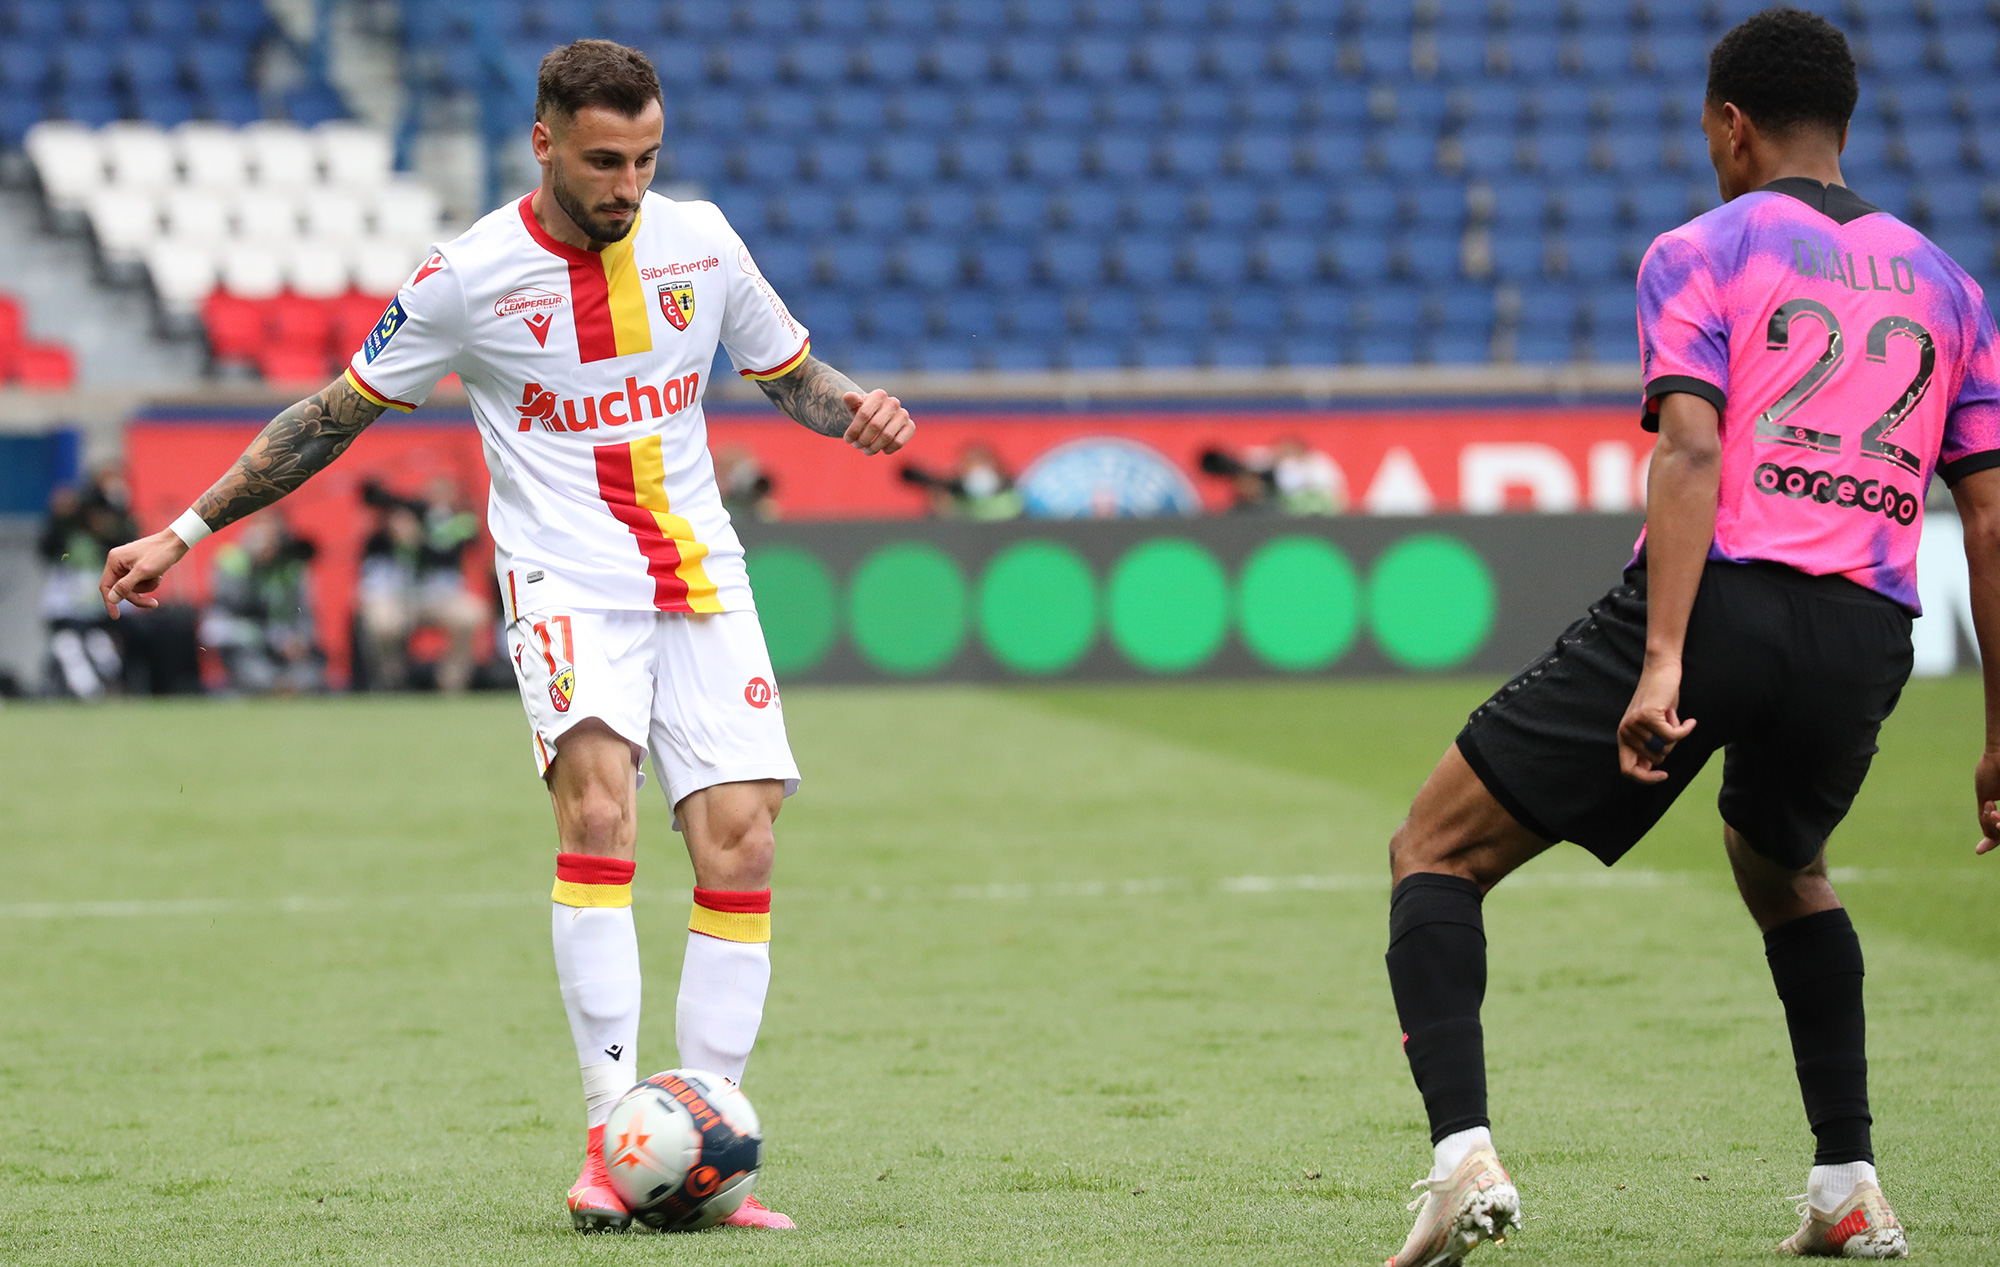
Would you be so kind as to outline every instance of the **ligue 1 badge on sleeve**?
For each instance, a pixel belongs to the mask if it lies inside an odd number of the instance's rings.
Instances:
[[[689,325],[695,310],[694,285],[689,281],[671,281],[660,284],[657,290],[659,304],[664,316],[677,331],[685,331]]]

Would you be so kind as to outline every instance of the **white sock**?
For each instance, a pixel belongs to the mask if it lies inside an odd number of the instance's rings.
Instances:
[[[1446,1180],[1476,1147],[1492,1148],[1490,1129],[1486,1127],[1475,1127],[1449,1135],[1435,1145],[1433,1166],[1429,1177],[1432,1182]]]
[[[641,1009],[641,974],[631,907],[575,906],[553,903],[552,933],[559,984],[585,1082],[587,1126],[602,1125],[618,1095],[607,1091],[612,1082],[622,1078],[617,1094],[636,1082],[636,1045]]]
[[[1833,1165],[1815,1165],[1810,1170],[1807,1191],[1807,1199],[1813,1208],[1825,1213],[1831,1213],[1848,1200],[1860,1182],[1879,1183],[1874,1165],[1866,1160]]]
[[[731,941],[690,931],[677,1002],[676,1031],[680,1067],[718,1073],[740,1084],[758,1032],[770,978],[769,941]]]

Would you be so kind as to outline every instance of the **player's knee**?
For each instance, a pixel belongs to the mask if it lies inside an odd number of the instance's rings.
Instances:
[[[612,856],[618,854],[629,830],[627,799],[604,791],[587,791],[576,798],[566,817],[569,839],[564,842],[566,851],[598,856]]]

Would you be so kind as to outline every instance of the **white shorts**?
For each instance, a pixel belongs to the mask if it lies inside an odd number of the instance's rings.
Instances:
[[[643,611],[549,608],[521,613],[507,629],[508,648],[533,733],[533,755],[537,775],[545,775],[565,732],[582,720],[596,718],[633,745],[635,767],[648,750],[670,805],[715,784],[766,779],[783,779],[787,797],[796,790],[800,776],[788,744],[779,697],[760,624],[754,610],[702,615]]]

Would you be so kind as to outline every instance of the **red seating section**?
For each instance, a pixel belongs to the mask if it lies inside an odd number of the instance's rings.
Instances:
[[[39,390],[67,390],[75,385],[76,372],[73,357],[68,348],[60,344],[40,342],[28,339],[19,303],[10,296],[0,293],[0,385],[12,385]]]
[[[252,366],[269,383],[289,389],[320,387],[340,371],[377,322],[390,297],[350,293],[330,299],[305,298],[288,293],[262,300],[243,299],[218,289],[205,302],[202,314],[213,360],[218,364]]]

